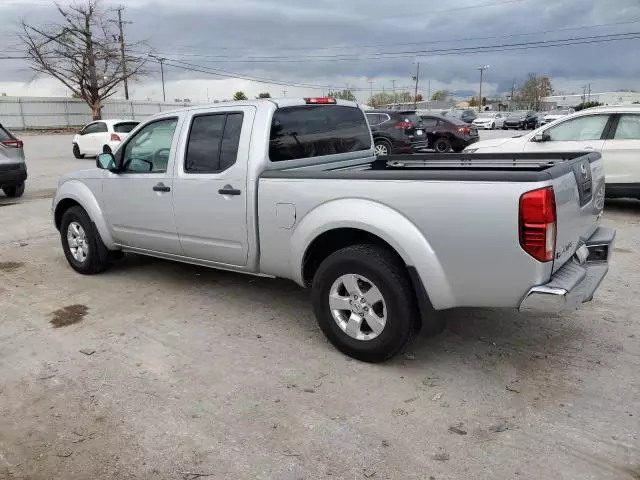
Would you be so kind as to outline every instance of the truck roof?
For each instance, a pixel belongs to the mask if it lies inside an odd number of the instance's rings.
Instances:
[[[274,104],[278,108],[307,105],[306,99],[298,97],[282,97],[278,98],[271,98],[224,102],[195,105],[164,111],[154,115],[152,118],[161,117],[172,114],[209,108],[229,107],[238,106],[255,106],[262,105],[266,103]],[[336,105],[349,106],[360,109],[360,105],[356,102],[339,99],[336,99]],[[319,97],[309,97],[312,98],[321,98]]]

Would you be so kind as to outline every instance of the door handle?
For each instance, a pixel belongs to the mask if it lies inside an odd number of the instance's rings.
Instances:
[[[233,188],[231,185],[225,185],[224,188],[218,190],[218,193],[222,195],[241,195],[241,191],[238,189]]]
[[[162,192],[168,192],[172,189],[168,186],[166,186],[161,182],[153,186],[153,191]]]

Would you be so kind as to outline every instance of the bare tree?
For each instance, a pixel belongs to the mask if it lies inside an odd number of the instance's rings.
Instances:
[[[62,18],[60,22],[39,26],[31,25],[24,19],[20,21],[21,30],[19,37],[24,45],[28,62],[33,70],[52,76],[64,84],[75,96],[84,100],[91,108],[94,120],[101,118],[102,102],[116,93],[118,85],[126,78],[137,77],[147,74],[144,70],[145,60],[139,57],[122,55],[116,29],[117,23],[113,17],[114,11],[106,11],[101,7],[100,0],[84,0],[83,2],[63,6],[55,3],[56,10]]]

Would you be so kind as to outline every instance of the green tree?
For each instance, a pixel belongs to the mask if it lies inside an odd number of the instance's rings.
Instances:
[[[267,98],[271,98],[271,97],[270,93],[266,92],[262,92],[264,93],[260,93],[256,98],[260,99]]]
[[[345,89],[341,91],[329,92],[328,97],[332,98],[352,101],[356,101],[356,98],[352,91],[348,89]]]
[[[472,98],[468,100],[469,107],[476,107],[478,106],[478,102],[477,97],[473,96],[475,97],[470,97]]]
[[[233,99],[233,100],[238,101],[243,100],[247,100],[248,98],[245,93],[241,91],[238,91],[234,94]]]
[[[594,107],[601,106],[604,104],[596,101],[586,101],[588,102],[583,102],[578,105],[575,107],[575,111],[579,111],[585,109]]]
[[[369,99],[368,104],[374,108],[384,106],[393,103],[393,97],[390,93],[384,92],[379,93],[375,94]]]
[[[447,99],[448,95],[446,91],[444,90],[438,90],[436,91],[435,91],[431,98],[432,101],[443,101]]]

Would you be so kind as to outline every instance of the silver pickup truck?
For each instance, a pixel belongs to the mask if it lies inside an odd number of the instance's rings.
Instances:
[[[234,271],[289,279],[311,289],[313,308],[320,327],[335,347],[356,358],[374,363],[395,355],[422,328],[433,334],[443,327],[437,311],[457,307],[510,307],[525,310],[562,311],[589,301],[606,273],[616,231],[598,226],[604,205],[604,169],[598,153],[516,154],[434,154],[375,157],[370,130],[363,111],[354,103],[322,98],[247,101],[190,108],[159,114],[138,126],[114,154],[100,154],[96,167],[63,176],[53,202],[53,215],[69,265],[82,274],[103,272],[123,251]]]

